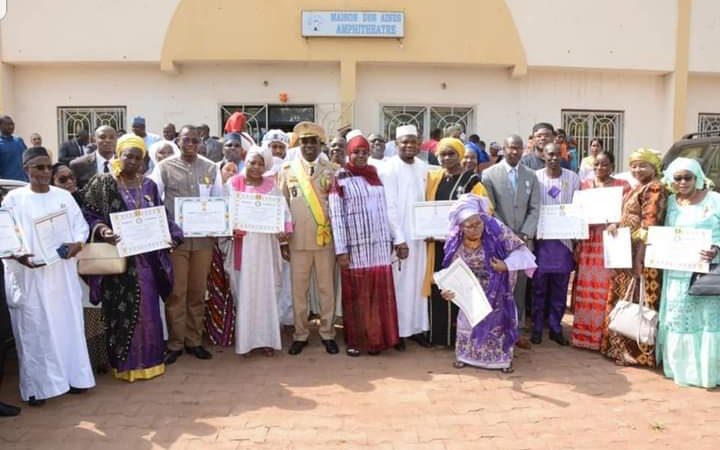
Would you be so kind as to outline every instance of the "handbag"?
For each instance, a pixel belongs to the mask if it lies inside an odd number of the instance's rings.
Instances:
[[[102,224],[99,224],[92,228],[90,243],[86,244],[76,256],[78,263],[78,273],[81,275],[115,275],[124,273],[127,269],[127,259],[118,255],[117,246],[108,243],[94,242],[97,228]]]
[[[634,278],[630,283],[624,298],[618,301],[609,315],[609,330],[626,337],[634,340],[639,344],[654,345],[656,336],[659,317],[657,312],[647,307],[644,298],[644,281],[641,277],[640,284],[640,296],[639,303],[633,303],[633,297],[635,282]]]
[[[695,296],[716,296],[720,295],[720,264],[711,264],[708,273],[693,273],[689,284],[688,293]]]

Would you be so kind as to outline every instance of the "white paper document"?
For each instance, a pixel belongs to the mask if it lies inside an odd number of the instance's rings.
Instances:
[[[540,209],[540,213],[537,230],[537,239],[589,239],[589,233],[588,224],[584,216],[583,207],[577,204],[561,204],[559,205],[542,205]]]
[[[177,223],[181,228],[185,237],[203,237],[230,236],[232,233],[232,221],[231,202],[229,197],[179,197],[175,199],[175,219]]]
[[[36,263],[43,262],[48,265],[52,264],[60,260],[57,250],[62,244],[73,242],[72,231],[70,225],[69,218],[65,209],[63,209],[34,220],[33,225],[35,234],[40,245],[39,251],[40,255],[35,255],[34,259],[40,257],[42,261],[35,260]]]
[[[278,196],[239,192],[233,192],[233,207],[234,213],[233,228],[248,232],[265,233],[273,234],[283,232],[284,228],[285,198],[282,196]]]
[[[432,238],[440,240],[446,239],[450,229],[449,213],[450,209],[455,202],[453,201],[430,201],[426,202],[417,202],[413,204],[412,231],[412,238],[415,240],[423,240],[427,238]]]
[[[701,260],[700,251],[710,249],[712,241],[712,232],[708,229],[702,229],[678,227],[649,227],[648,231],[647,244],[644,263],[646,267],[670,270],[705,273],[709,272],[709,263]]]
[[[616,223],[620,221],[622,211],[623,187],[609,187],[605,188],[600,188],[575,191],[572,203],[582,207],[582,213],[588,224],[597,224]]]
[[[0,257],[8,257],[14,255],[20,255],[28,253],[27,247],[24,240],[22,233],[13,216],[11,210],[3,208],[0,208]]]
[[[455,297],[452,301],[463,311],[469,322],[473,327],[483,320],[486,316],[492,312],[492,308],[477,278],[467,265],[461,258],[457,258],[448,268],[439,271],[434,274],[433,278],[435,282],[441,290],[447,290],[454,293]]]
[[[110,214],[112,228],[115,234],[119,235],[121,239],[117,246],[118,253],[121,257],[137,255],[171,247],[172,239],[170,235],[165,207],[160,206]]]
[[[632,254],[630,229],[627,227],[617,228],[617,235],[613,236],[606,230],[603,231],[603,241],[604,263],[604,267],[610,269],[623,269],[632,268]]]

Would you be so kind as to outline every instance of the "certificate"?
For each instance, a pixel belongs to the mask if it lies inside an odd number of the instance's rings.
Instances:
[[[234,215],[233,228],[247,232],[266,233],[271,234],[284,232],[284,216],[286,201],[283,196],[278,196],[239,192],[233,192],[233,205]]]
[[[185,237],[230,236],[232,233],[232,224],[231,203],[229,197],[179,197],[175,199],[175,219],[182,230]]]
[[[412,239],[417,240],[423,240],[427,238],[432,238],[440,240],[446,239],[450,229],[449,213],[450,209],[455,202],[453,201],[430,201],[426,202],[417,202],[413,204],[412,231]]]
[[[170,247],[172,240],[170,235],[165,207],[160,206],[109,214],[113,231],[121,238],[117,245],[118,255],[122,257],[127,256],[132,256]]]
[[[474,327],[492,312],[492,308],[477,278],[461,258],[457,258],[449,267],[434,274],[433,278],[435,282],[441,289],[450,291],[455,294],[453,301],[463,312],[472,326]]]
[[[537,231],[537,239],[589,239],[589,234],[588,224],[583,215],[583,207],[576,204],[562,204],[558,205],[541,205]]]
[[[0,257],[8,257],[14,255],[18,255],[27,254],[28,252],[22,233],[13,216],[11,210],[3,208],[0,208]]]
[[[33,228],[39,244],[39,256],[45,264],[49,265],[61,260],[56,250],[65,243],[73,242],[73,238],[68,215],[64,208],[58,211],[34,220],[33,224]]]
[[[573,197],[573,204],[577,204],[582,206],[582,213],[588,224],[597,224],[616,223],[620,221],[622,209],[623,187],[608,187],[606,188],[599,188],[576,191]]]
[[[632,268],[632,258],[630,228],[626,227],[622,227],[617,229],[617,235],[613,236],[606,230],[603,231],[603,241],[604,263],[604,267],[610,269],[621,269]]]
[[[681,227],[649,227],[648,232],[644,263],[646,267],[682,271],[708,273],[710,264],[701,260],[700,250],[709,250],[712,242],[712,234],[710,229],[685,228]]]

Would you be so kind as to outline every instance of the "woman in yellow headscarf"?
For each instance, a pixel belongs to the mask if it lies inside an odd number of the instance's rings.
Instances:
[[[477,174],[463,168],[462,163],[466,150],[463,142],[456,138],[443,138],[436,147],[436,154],[441,166],[439,170],[429,173],[426,191],[426,201],[457,200],[462,194],[469,193],[487,197],[487,193]],[[423,294],[429,297],[429,313],[430,323],[429,344],[451,347],[455,344],[458,309],[456,305],[443,299],[437,286],[432,283],[432,274],[442,268],[442,262],[444,255],[443,249],[444,241],[435,241],[428,244],[427,268],[424,283]]]
[[[639,283],[643,280],[644,291],[640,292],[649,307],[657,311],[659,307],[660,293],[662,284],[661,271],[657,269],[647,268],[643,265],[648,226],[663,226],[667,204],[668,192],[660,179],[661,173],[661,158],[659,153],[651,149],[639,148],[630,155],[629,162],[632,175],[640,183],[624,197],[621,221],[618,225],[612,224],[607,228],[610,233],[615,234],[618,227],[629,227],[632,241],[633,269],[615,269],[612,280],[608,300],[601,347],[601,352],[619,365],[640,365],[652,367],[656,365],[654,345],[639,344],[632,340],[608,330],[608,315],[615,306],[618,300],[624,299],[631,282]]]
[[[90,286],[90,301],[96,304],[101,303],[106,322],[108,356],[115,377],[130,382],[141,379],[149,379],[163,374],[165,369],[163,361],[165,348],[158,298],[169,295],[173,281],[173,273],[168,250],[159,250],[128,257],[126,272],[116,275],[93,275],[86,278]],[[95,239],[116,245],[120,238],[112,228],[109,214],[142,209],[163,206],[155,183],[142,175],[146,150],[143,139],[133,135],[126,135],[117,142],[116,154],[111,164],[111,173],[94,175],[83,190],[85,215]],[[168,222],[173,247],[182,242],[182,231],[172,222]]]

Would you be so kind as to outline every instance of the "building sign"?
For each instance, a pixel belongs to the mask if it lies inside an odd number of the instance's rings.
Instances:
[[[379,11],[302,11],[302,37],[371,37],[400,38],[404,37],[404,12]]]

